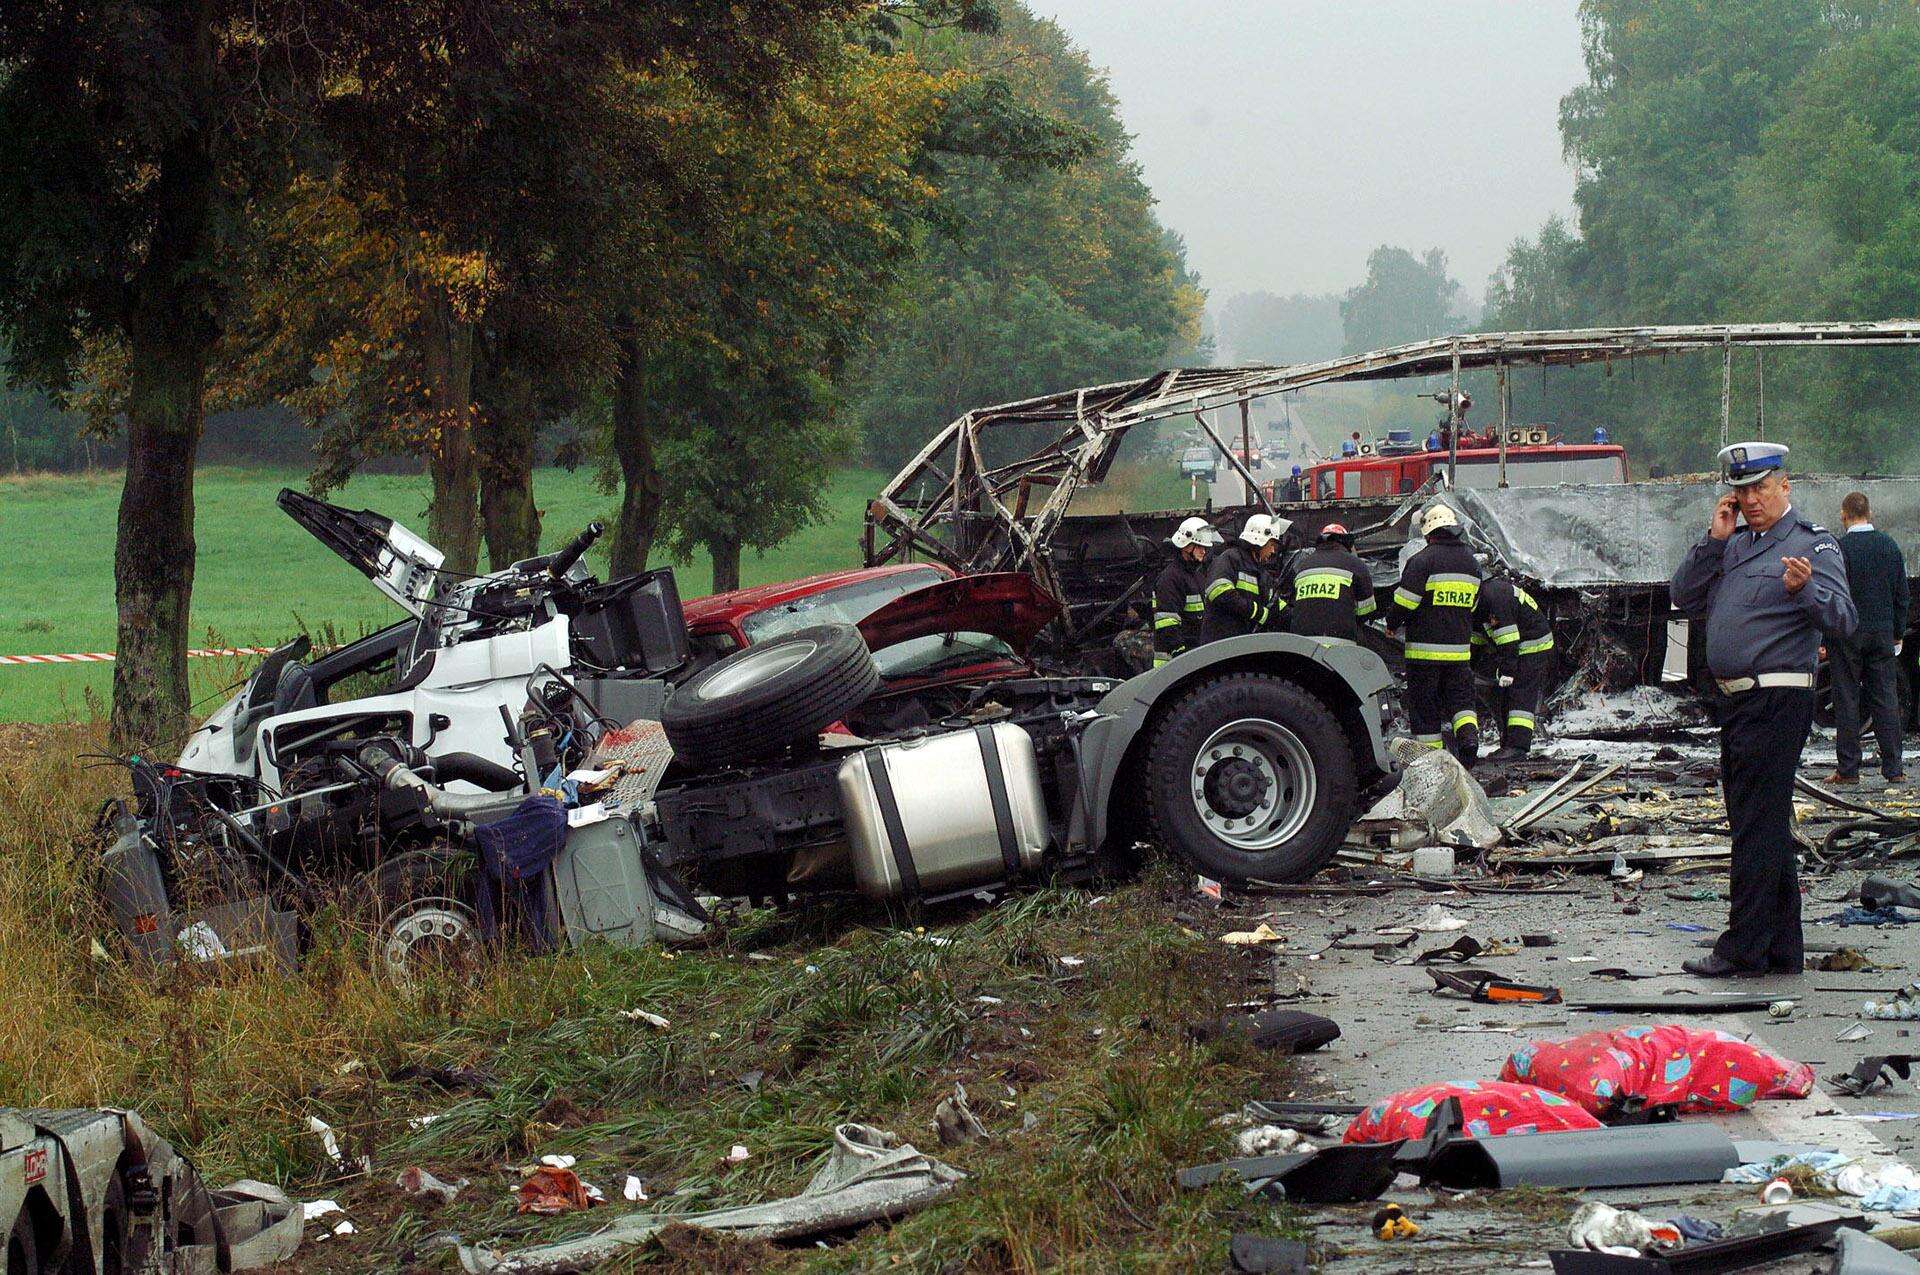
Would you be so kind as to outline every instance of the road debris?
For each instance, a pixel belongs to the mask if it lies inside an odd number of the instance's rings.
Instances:
[[[664,1229],[677,1224],[750,1238],[789,1240],[846,1229],[861,1223],[901,1217],[935,1203],[953,1190],[965,1175],[883,1131],[859,1124],[844,1124],[835,1129],[833,1142],[807,1186],[792,1198],[696,1213],[653,1214],[635,1213],[618,1217],[593,1234],[515,1251],[460,1245],[457,1252],[463,1268],[474,1275],[511,1275],[579,1270],[609,1260],[645,1244]]]

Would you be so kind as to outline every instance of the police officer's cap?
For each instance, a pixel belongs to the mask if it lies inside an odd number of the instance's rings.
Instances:
[[[1789,448],[1782,444],[1757,441],[1732,444],[1721,450],[1718,457],[1723,479],[1727,484],[1738,487],[1753,484],[1774,473],[1785,473]]]

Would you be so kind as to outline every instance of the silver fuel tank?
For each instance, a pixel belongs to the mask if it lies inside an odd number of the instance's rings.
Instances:
[[[1045,802],[1032,738],[1020,725],[1002,723],[870,747],[844,761],[837,774],[857,885],[863,894],[876,898],[936,896],[1019,875],[1038,866],[1048,842]]]

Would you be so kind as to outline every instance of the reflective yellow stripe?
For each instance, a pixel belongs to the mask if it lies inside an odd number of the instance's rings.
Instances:
[[[1416,743],[1434,749],[1439,749],[1443,747],[1443,736],[1438,734],[1418,734],[1412,737]]]
[[[1200,594],[1191,594],[1186,597],[1184,604],[1184,610],[1190,612],[1204,612],[1205,600]]]
[[[1471,645],[1476,648],[1490,645],[1489,640],[1481,633],[1477,632],[1471,635],[1470,640]]]
[[[1181,618],[1178,614],[1156,612],[1153,625],[1157,629],[1175,627],[1181,624]]]
[[[1404,607],[1411,610],[1419,608],[1421,596],[1403,587],[1396,587],[1394,598],[1395,602]]]
[[[1536,723],[1535,716],[1530,713],[1518,711],[1510,711],[1506,716],[1506,724],[1511,727],[1523,727],[1527,729],[1533,729]]]
[[[1491,630],[1491,640],[1496,645],[1506,645],[1519,642],[1521,638],[1521,633],[1518,625],[1509,625]]]
[[[1405,651],[1405,658],[1409,660],[1444,662],[1469,662],[1471,658],[1471,648],[1466,644],[1437,644],[1408,642]]]
[[[1156,652],[1153,661],[1153,667],[1158,668],[1168,663],[1172,657],[1168,654],[1164,653]]]
[[[1365,616],[1373,614],[1377,611],[1376,597],[1370,596],[1356,605],[1356,616]]]
[[[1456,714],[1452,720],[1453,729],[1457,731],[1463,726],[1470,725],[1477,728],[1479,723],[1476,711],[1467,710]]]
[[[1211,582],[1206,591],[1205,597],[1207,601],[1215,600],[1229,591],[1234,587],[1232,582],[1224,578]]]
[[[1521,604],[1536,611],[1540,610],[1538,603],[1525,589],[1516,586],[1515,595]]]
[[[1296,599],[1324,599],[1337,600],[1352,583],[1351,572],[1322,570],[1302,574],[1296,578],[1294,591]]]
[[[1554,646],[1554,638],[1549,634],[1532,642],[1521,645],[1517,654],[1521,655],[1536,654],[1552,650]]]

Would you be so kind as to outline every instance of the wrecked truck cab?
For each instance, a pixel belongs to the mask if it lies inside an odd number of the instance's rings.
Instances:
[[[1152,839],[1201,871],[1224,880],[1301,879],[1327,863],[1351,824],[1361,794],[1392,769],[1380,733],[1379,695],[1389,678],[1379,658],[1351,643],[1264,634],[1210,645],[1133,679],[1049,675],[1027,659],[1034,636],[1059,615],[1059,604],[1023,572],[948,578],[902,594],[858,623],[872,654],[862,661],[848,630],[810,626],[736,653],[677,688],[664,716],[677,751],[675,773],[654,803],[665,863],[719,892],[771,897],[851,888],[873,897],[939,898],[1049,872],[1085,872]],[[902,646],[952,647],[947,676],[936,658],[917,680],[877,676]],[[787,685],[817,690],[809,705],[786,693]],[[970,637],[1004,644],[991,659]]]

